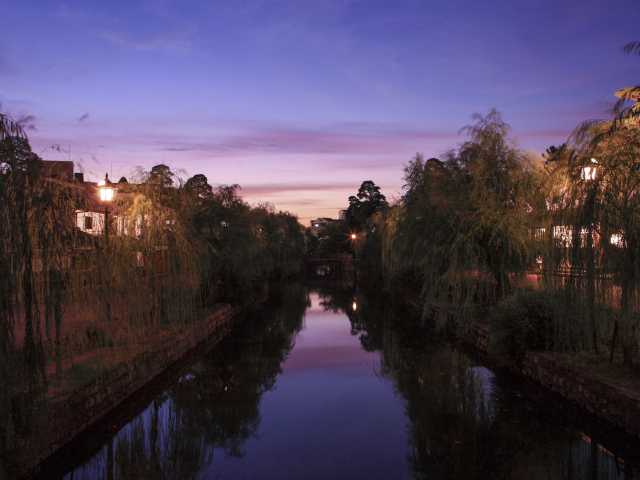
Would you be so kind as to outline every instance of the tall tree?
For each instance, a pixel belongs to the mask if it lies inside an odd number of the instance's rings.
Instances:
[[[175,175],[167,165],[163,164],[159,164],[152,167],[148,175],[148,182],[149,184],[164,188],[172,187],[174,184],[174,179]]]
[[[468,134],[469,140],[461,145],[454,160],[463,170],[467,181],[460,184],[460,188],[468,188],[468,202],[464,217],[464,227],[459,233],[457,241],[460,245],[470,242],[473,254],[480,268],[487,268],[497,283],[497,294],[500,298],[511,290],[510,274],[524,271],[530,262],[530,226],[526,220],[531,217],[531,207],[530,192],[535,191],[531,168],[522,152],[511,145],[508,139],[509,127],[496,110],[492,110],[485,116],[477,114],[473,116],[474,122],[462,130]]]
[[[380,212],[385,210],[389,207],[386,198],[381,192],[380,187],[370,180],[363,181],[356,195],[348,197],[349,205],[347,211],[347,222],[352,228],[361,229],[365,227],[368,221],[376,212]]]
[[[206,176],[202,174],[197,174],[192,177],[188,179],[184,186],[185,191],[190,194],[201,200],[210,199],[213,195],[213,189],[209,184]]]

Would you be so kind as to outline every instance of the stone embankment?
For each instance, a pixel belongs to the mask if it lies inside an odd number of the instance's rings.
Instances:
[[[489,324],[477,322],[469,330],[463,341],[496,363],[545,387],[597,417],[623,430],[634,437],[640,437],[640,392],[618,385],[613,382],[598,378],[591,374],[569,364],[560,356],[551,352],[527,352],[520,364],[507,363],[502,359],[492,358],[489,349]]]
[[[596,378],[568,365],[560,359],[550,353],[538,352],[528,352],[519,370],[525,376],[548,388],[581,407],[585,410],[636,437],[640,437],[640,397],[639,392],[626,389],[621,386]]]
[[[18,440],[15,451],[8,457],[11,462],[9,466],[18,477],[29,476],[36,473],[39,464],[82,432],[102,419],[132,395],[144,387],[155,378],[188,354],[203,345],[212,346],[228,334],[237,312],[230,305],[221,305],[205,319],[184,328],[179,334],[150,340],[145,349],[126,362],[121,363],[110,369],[88,384],[70,393],[50,401],[46,408],[46,417],[30,435]]]

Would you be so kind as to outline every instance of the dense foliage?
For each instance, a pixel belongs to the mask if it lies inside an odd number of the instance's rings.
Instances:
[[[497,111],[473,116],[473,123],[462,130],[468,139],[440,159],[417,156],[405,167],[403,195],[396,203],[375,208],[361,208],[361,195],[350,197],[346,223],[358,231],[359,270],[381,270],[385,288],[417,307],[424,321],[441,328],[466,330],[471,319],[490,318],[493,349],[517,356],[531,349],[607,352],[612,362],[620,352],[625,365],[631,366],[637,358],[640,264],[640,123],[633,121],[636,110],[633,105],[625,109],[626,121],[586,122],[564,145],[550,147],[542,157],[521,151],[509,137],[509,128]],[[360,189],[374,192],[376,198],[385,198],[370,180]]]
[[[0,113],[0,301],[0,377],[4,386],[0,395],[0,451],[5,451],[6,443],[30,423],[29,416],[40,409],[33,404],[43,398],[50,387],[65,389],[94,378],[113,362],[126,360],[131,352],[139,351],[156,335],[167,335],[186,324],[200,320],[216,303],[225,302],[239,306],[251,303],[265,295],[267,282],[288,278],[301,272],[305,243],[304,233],[296,217],[267,205],[251,206],[241,199],[238,185],[212,187],[201,173],[182,182],[167,165],[156,165],[136,182],[119,181],[113,202],[109,206],[99,204],[95,185],[57,178],[44,171],[42,160],[32,151],[21,124]],[[90,212],[103,229],[97,235],[79,229],[78,212]]]

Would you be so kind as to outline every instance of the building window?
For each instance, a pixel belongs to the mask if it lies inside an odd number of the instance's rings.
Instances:
[[[88,215],[85,215],[84,218],[84,230],[92,230],[93,228],[93,217]]]
[[[572,246],[572,242],[573,230],[570,226],[558,225],[553,227],[553,238],[559,242],[560,246],[567,247]]]
[[[546,228],[542,227],[541,227],[534,229],[534,236],[535,240],[540,240],[538,241],[544,240],[546,232]]]
[[[624,247],[624,239],[621,233],[615,233],[610,236],[610,244],[616,247],[620,248]]]

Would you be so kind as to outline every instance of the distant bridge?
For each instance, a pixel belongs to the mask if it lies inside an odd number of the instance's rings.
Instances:
[[[329,255],[308,257],[305,261],[307,277],[312,279],[321,280],[329,280],[334,281],[339,280],[343,281],[352,279],[354,274],[353,256],[349,254],[341,254],[339,255]]]

